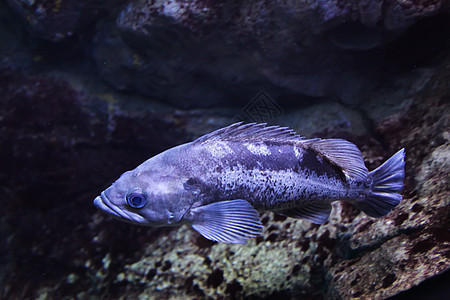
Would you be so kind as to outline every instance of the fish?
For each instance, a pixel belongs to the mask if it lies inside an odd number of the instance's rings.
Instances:
[[[263,229],[259,213],[269,211],[287,217],[305,220],[315,224],[322,224],[327,221],[332,209],[331,203],[335,201],[347,201],[371,217],[379,218],[386,215],[401,202],[404,177],[405,149],[401,149],[379,167],[369,172],[364,163],[362,153],[355,144],[343,139],[303,138],[288,127],[268,126],[264,123],[245,123],[239,122],[204,135],[191,142],[176,146],[150,158],[132,170],[124,173],[94,200],[95,206],[121,221],[146,226],[175,226],[188,225],[207,239],[218,242],[237,244],[243,244],[262,233]]]

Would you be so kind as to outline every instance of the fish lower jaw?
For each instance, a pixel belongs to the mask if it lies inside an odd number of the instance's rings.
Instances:
[[[103,191],[100,196],[97,196],[94,200],[94,205],[98,208],[104,211],[112,216],[117,219],[122,221],[134,224],[144,225],[149,222],[144,218],[138,214],[131,212],[127,212],[123,210],[111,203]]]
[[[116,213],[116,212],[111,209],[105,204],[100,196],[97,196],[94,200],[93,202],[96,207],[101,210],[102,210],[107,213],[117,218],[118,218],[122,219],[123,218]]]

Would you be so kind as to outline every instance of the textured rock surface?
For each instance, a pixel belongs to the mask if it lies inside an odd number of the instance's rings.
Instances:
[[[448,11],[448,1],[383,2],[379,1],[309,1],[307,10],[303,1],[283,1],[269,7],[269,1],[186,1],[182,8],[179,1],[134,1],[124,6],[108,5],[107,12],[87,11],[87,1],[77,1],[77,15],[70,11],[70,1],[63,1],[55,12],[56,1],[10,1],[20,15],[13,15],[4,2],[0,3],[0,145],[0,243],[0,294],[1,299],[104,299],[225,298],[347,299],[352,298],[379,299],[399,294],[435,275],[449,272],[450,250],[449,222],[450,76],[448,13],[420,20],[432,14]],[[381,219],[370,218],[346,204],[335,203],[330,221],[320,226],[267,213],[261,215],[265,227],[263,235],[250,241],[247,246],[210,243],[189,228],[147,228],[121,223],[94,209],[92,199],[118,176],[158,152],[224,126],[237,119],[255,120],[291,126],[304,136],[343,137],[358,144],[371,170],[400,148],[406,147],[406,184],[403,201],[393,212]],[[426,293],[426,297],[448,285],[446,281]],[[25,28],[17,19],[26,15],[31,21]],[[95,72],[96,68],[111,85],[105,85]],[[104,1],[93,1],[94,7],[103,7]],[[54,44],[42,40],[63,40]],[[80,16],[78,21],[67,16]]]
[[[216,105],[230,102],[237,104],[251,97],[261,89],[270,86],[269,93],[287,101],[303,104],[312,102],[309,97],[331,99],[337,98],[346,103],[355,103],[356,99],[364,99],[366,91],[374,89],[373,83],[379,79],[377,73],[390,67],[383,62],[384,52],[379,49],[417,21],[427,16],[447,9],[441,1],[418,1],[402,2],[366,1],[288,1],[274,3],[270,1],[223,1],[219,3],[204,1],[157,1],[141,0],[130,3],[120,13],[115,23],[103,25],[97,34],[94,44],[95,55],[101,76],[119,90],[134,90],[147,96],[163,99],[181,108]],[[343,50],[365,50],[373,48],[378,50],[371,53],[361,53]]]

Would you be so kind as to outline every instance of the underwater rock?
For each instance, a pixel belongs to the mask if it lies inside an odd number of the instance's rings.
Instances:
[[[403,29],[414,23],[418,19],[438,13],[442,9],[446,9],[448,12],[449,6],[449,0],[435,0],[431,1],[421,0],[409,0],[407,1],[397,1],[387,2],[385,8],[384,26],[390,30],[394,30]]]
[[[262,79],[261,74],[253,72],[256,61],[252,53],[240,53],[238,60],[227,52],[236,47],[230,44],[230,48],[223,48],[221,44],[222,36],[219,34],[203,41],[193,42],[188,32],[177,32],[177,28],[167,27],[160,25],[146,37],[137,32],[132,33],[127,29],[118,30],[114,24],[107,23],[100,26],[94,39],[93,50],[99,72],[103,79],[119,90],[128,91],[136,91],[145,96],[174,105],[180,109],[206,107],[216,107],[220,105],[237,103],[251,99],[260,91]]]
[[[8,3],[13,10],[16,11],[34,33],[40,37],[55,42],[72,36],[82,27],[92,24],[101,17],[105,15],[112,7],[116,7],[122,0],[107,1],[107,6],[105,1],[97,0],[42,0],[31,1],[7,0]]]
[[[6,3],[0,1],[0,40],[2,41],[0,44],[0,65],[30,65],[30,57],[32,57],[32,50],[26,47],[27,43],[26,35],[21,25],[16,22],[17,17],[13,13]]]
[[[422,90],[428,83],[433,73],[433,68],[422,68],[413,70],[407,74],[402,76],[389,76],[382,81],[389,82],[389,84],[383,84],[383,88],[378,89],[372,93],[365,102],[361,104],[361,107],[374,122],[380,123],[393,116],[398,119],[400,115],[407,113],[413,102],[414,96]]]
[[[404,199],[396,209],[384,218],[372,219],[346,203],[335,203],[329,222],[320,226],[270,213],[260,216],[265,228],[262,236],[252,239],[246,246],[212,243],[188,228],[149,228],[120,223],[95,210],[91,200],[107,183],[152,155],[169,147],[186,141],[229,123],[239,110],[227,109],[163,112],[166,108],[147,105],[149,100],[138,101],[112,93],[93,93],[83,89],[63,75],[57,77],[30,75],[6,67],[0,72],[3,114],[0,123],[0,143],[9,147],[1,147],[0,153],[6,163],[0,174],[4,199],[0,225],[0,236],[8,246],[3,254],[7,259],[0,269],[4,298],[63,297],[69,295],[80,297],[181,298],[223,297],[227,298],[281,296],[285,297],[366,298],[384,298],[395,295],[449,269],[450,238],[446,230],[450,213],[448,172],[450,108],[448,102],[449,61],[444,61],[441,67],[408,77],[416,86],[407,106],[391,106],[380,103],[383,113],[366,111],[373,119],[366,119],[363,111],[348,108],[341,104],[321,103],[307,108],[291,109],[272,122],[284,122],[302,134],[351,138],[361,148],[370,170],[399,148],[406,147],[406,183]],[[404,94],[384,85],[373,93],[375,98],[395,96],[401,104]]]
[[[93,250],[91,243],[92,236],[87,229],[91,216],[95,212],[88,191],[102,186],[125,169],[133,167],[149,155],[158,153],[165,148],[184,142],[187,137],[183,133],[182,118],[160,113],[154,114],[146,102],[145,108],[126,106],[111,94],[88,95],[83,89],[73,87],[60,73],[59,78],[43,75],[32,75],[6,67],[0,67],[1,114],[0,123],[0,155],[2,159],[0,175],[2,196],[2,211],[0,215],[0,238],[7,247],[2,249],[2,265],[0,269],[3,289],[0,297],[26,298],[25,294],[35,290],[47,279],[54,280],[53,276],[62,270],[75,273],[77,268],[83,267]],[[16,289],[15,280],[27,281],[23,287]],[[68,263],[68,253],[74,254]],[[60,243],[59,251],[55,246]],[[165,132],[164,137],[159,134]]]
[[[352,139],[363,136],[368,134],[367,128],[362,115],[357,111],[346,107],[338,103],[320,103],[322,104],[312,105],[302,109],[296,110],[292,110],[271,122],[272,123],[290,127],[303,136],[312,138],[318,136],[325,138],[340,137],[346,139]]]
[[[448,175],[450,168],[450,151],[449,144],[450,138],[448,130],[446,134],[447,143],[443,145],[436,148],[431,154],[424,162],[421,167],[421,169],[416,179],[419,185],[419,189],[421,194],[430,196],[437,191],[444,190],[450,190],[450,178]],[[447,124],[447,129],[450,124]]]
[[[0,101],[4,114],[1,120],[1,143],[10,146],[1,148],[1,156],[5,161],[3,169],[13,171],[22,176],[9,176],[2,171],[1,177],[5,186],[14,186],[14,203],[34,206],[38,204],[33,202],[21,203],[29,201],[28,196],[45,192],[48,197],[39,203],[42,209],[50,207],[55,203],[45,203],[59,197],[74,196],[75,191],[82,191],[95,182],[102,184],[101,178],[116,169],[114,161],[119,160],[124,162],[123,152],[110,146],[131,143],[130,153],[140,154],[156,153],[162,149],[151,142],[155,133],[176,121],[169,116],[155,115],[148,108],[144,111],[120,110],[113,96],[100,94],[93,98],[74,88],[66,81],[47,76],[28,76],[18,71],[3,68],[0,73],[2,84],[0,90],[3,96]],[[176,140],[171,140],[169,131],[166,139],[159,138],[159,145],[173,145]],[[146,136],[134,136],[139,131],[146,132]],[[104,161],[101,156],[110,156],[110,161]],[[70,182],[80,182],[72,187]],[[81,166],[78,160],[85,161]],[[132,165],[133,161],[127,161]],[[48,182],[48,186],[42,183]]]
[[[223,297],[227,299],[246,297],[258,297],[281,296],[289,298],[302,297],[323,297],[327,299],[341,299],[356,298],[381,299],[393,296],[449,269],[450,239],[448,228],[450,212],[448,174],[450,105],[447,100],[449,91],[447,82],[450,77],[448,62],[430,74],[429,80],[412,98],[412,102],[399,117],[394,106],[390,116],[400,118],[395,126],[389,127],[392,122],[385,119],[375,120],[376,138],[382,146],[370,151],[362,150],[371,166],[377,165],[401,146],[406,148],[406,184],[403,201],[389,215],[378,219],[370,218],[346,203],[333,203],[333,209],[329,222],[320,226],[303,221],[265,213],[260,216],[265,228],[262,235],[243,246],[210,242],[186,227],[168,231],[144,245],[138,258],[117,270],[112,277],[115,286],[127,286],[126,295],[133,297],[167,298],[172,297],[188,298]],[[356,143],[368,143],[363,138]],[[362,149],[368,149],[369,145],[363,144]]]
[[[388,30],[393,31],[406,28],[411,25],[416,21],[422,18],[438,13],[442,8],[447,9],[448,1],[444,0],[425,1],[421,0],[397,1],[385,1],[381,0],[375,1],[368,0],[352,1],[318,1],[319,8],[324,21],[334,21],[338,20],[353,21],[357,20],[368,27],[372,27],[381,22],[384,28]]]
[[[269,1],[196,1],[155,1],[134,1],[107,16],[100,11],[73,10],[81,14],[79,20],[71,19],[69,1],[62,1],[60,11],[52,10],[57,2],[8,0],[24,19],[30,14],[32,32],[28,34],[0,2],[1,65],[0,70],[0,189],[1,193],[0,238],[0,299],[132,298],[218,298],[231,299],[268,297],[334,299],[359,298],[383,298],[394,296],[450,269],[449,204],[449,100],[448,14],[422,19],[431,14],[449,11],[448,1],[407,2],[357,1],[289,1],[273,3]],[[404,199],[393,212],[380,220],[368,217],[347,204],[335,203],[329,222],[320,226],[270,213],[261,214],[265,232],[244,246],[212,243],[188,228],[147,228],[121,223],[96,210],[92,203],[93,198],[119,175],[157,153],[239,120],[243,116],[294,128],[299,134],[314,137],[341,137],[354,141],[362,151],[367,165],[371,170],[400,148],[406,148],[406,171]],[[256,96],[263,90],[280,109],[273,114],[255,109],[260,115],[251,115]],[[115,88],[104,87],[90,67],[94,58],[101,76]],[[78,1],[74,7],[103,7],[105,1]],[[59,43],[38,43],[33,35]],[[67,32],[79,33],[80,40],[67,38]],[[81,49],[73,58],[69,49]]]
[[[367,51],[389,43],[416,21],[445,9],[440,1],[425,2],[413,1],[407,3],[383,5],[384,1],[292,1],[275,3],[264,1],[223,1],[219,3],[200,1],[160,1],[140,0],[129,3],[119,14],[115,23],[105,23],[99,26],[94,43],[94,53],[99,71],[103,78],[119,90],[136,91],[144,95],[170,103],[180,108],[209,107],[247,102],[263,88],[272,95],[290,104],[306,105],[316,100],[326,101],[338,97],[345,103],[356,105],[362,102],[366,92],[373,89],[378,71],[388,69],[389,65],[380,64],[384,55],[383,51],[371,52]]]

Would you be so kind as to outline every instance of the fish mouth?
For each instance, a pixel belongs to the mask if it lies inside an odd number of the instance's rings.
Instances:
[[[146,219],[139,215],[131,212],[126,212],[122,210],[111,202],[106,195],[104,191],[100,195],[96,197],[93,202],[96,207],[102,210],[116,218],[130,223],[138,224],[147,223]]]

